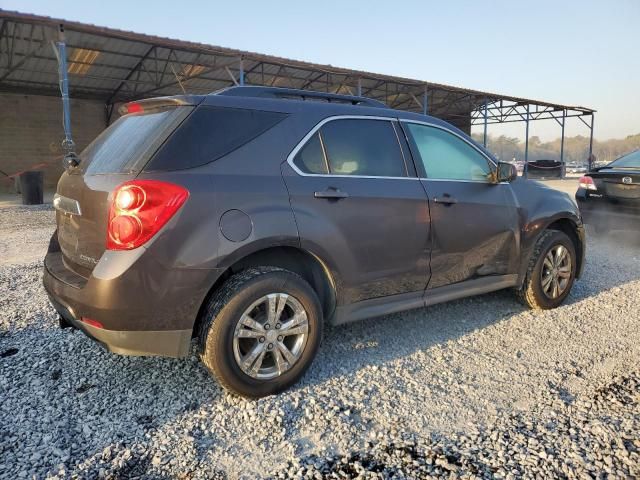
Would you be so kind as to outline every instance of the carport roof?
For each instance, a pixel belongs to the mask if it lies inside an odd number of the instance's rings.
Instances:
[[[471,116],[471,124],[512,122],[541,119],[592,115],[594,110],[585,107],[564,105],[393,76],[312,63],[228,48],[143,34],[31,14],[0,10],[0,91],[52,95],[59,95],[57,63],[51,43],[59,40],[62,28],[66,42],[70,93],[72,97],[102,100],[106,105],[147,97],[185,93],[206,94],[236,84],[279,86],[354,95],[359,94],[382,101],[393,108],[417,112],[427,111],[431,115],[449,120]]]

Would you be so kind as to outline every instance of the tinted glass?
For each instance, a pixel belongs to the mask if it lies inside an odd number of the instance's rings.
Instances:
[[[145,169],[148,170],[169,170],[190,168],[206,164],[220,158],[247,143],[271,128],[287,116],[286,114],[246,109],[241,109],[201,106],[179,127],[166,144]]]
[[[137,171],[177,125],[192,109],[189,106],[160,110],[150,113],[126,115],[120,118],[105,130],[80,154],[81,166],[87,174],[126,173]]]
[[[608,166],[620,168],[640,168],[640,150],[637,150],[618,159],[609,164]]]
[[[295,165],[302,171],[305,173],[316,174],[324,174],[328,173],[326,163],[318,133],[316,133],[297,154],[294,160]]]
[[[391,123],[387,121],[352,119],[330,121],[321,128],[321,132],[325,147],[331,174],[346,175],[404,177],[407,173],[396,134]]]
[[[491,170],[485,157],[469,144],[456,136],[442,129],[418,124],[406,123],[408,129],[420,156],[427,178],[439,179],[460,180],[487,181]]]

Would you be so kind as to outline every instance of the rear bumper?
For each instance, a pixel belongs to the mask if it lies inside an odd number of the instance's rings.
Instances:
[[[102,329],[83,322],[76,317],[71,308],[63,305],[50,295],[50,301],[58,313],[67,323],[80,330],[86,335],[99,343],[108,350],[114,353],[124,355],[138,355],[161,356],[180,358],[189,354],[192,330],[138,331],[119,331]]]
[[[64,320],[100,343],[114,353],[130,355],[156,355],[174,357],[182,357],[189,353],[193,326],[201,306],[211,286],[220,274],[221,270],[201,269],[167,268],[158,263],[144,248],[130,251],[114,252],[106,251],[88,279],[81,277],[66,266],[61,253],[53,241],[45,260],[43,282],[52,304]],[[98,321],[104,328],[91,325],[81,321],[83,317]]]
[[[635,231],[640,230],[640,209],[635,212],[624,209],[617,205],[612,203],[606,203],[601,201],[590,199],[579,192],[576,195],[576,200],[585,224],[594,226],[609,230],[630,230]]]

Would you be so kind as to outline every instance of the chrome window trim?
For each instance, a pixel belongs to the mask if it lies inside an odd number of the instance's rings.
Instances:
[[[397,120],[397,119],[390,123],[395,134],[403,161],[404,162],[406,177],[410,176],[407,160],[405,156],[405,152],[403,147],[399,136],[398,129],[401,128]],[[417,171],[416,174],[417,177]]]
[[[318,129],[317,134],[320,144],[324,162],[327,174],[328,175],[330,171],[330,167],[329,163],[328,156],[322,133]]]
[[[298,152],[305,146],[308,141],[315,133],[319,131],[322,126],[331,121],[347,119],[374,120],[387,121],[389,122],[398,121],[397,117],[359,115],[337,115],[325,118],[313,127],[294,148],[288,156],[286,161],[297,174],[304,177],[346,178],[390,179],[413,180],[420,180],[416,177],[373,176],[355,175],[331,174],[314,174],[302,172],[294,163],[294,159]],[[404,156],[401,145],[398,140],[398,148],[400,149],[401,157],[404,161]],[[405,170],[408,176],[408,167],[405,160]],[[390,128],[394,128],[392,124]]]
[[[437,182],[446,182],[469,183],[478,183],[490,185],[508,185],[511,183],[505,181],[497,183],[489,182],[491,181],[473,180],[447,179],[440,179],[421,177],[418,179],[422,181]]]
[[[428,122],[409,119],[399,119],[400,122],[417,124],[440,129],[457,137],[477,151],[481,156],[485,158],[489,165],[491,165],[497,169],[497,163],[495,162],[474,144],[461,135],[443,126]],[[440,181],[451,181],[469,183],[487,183],[491,184],[493,182],[481,180],[449,179],[439,179],[427,177],[420,177],[421,180]],[[500,184],[509,183],[507,182],[500,182]]]

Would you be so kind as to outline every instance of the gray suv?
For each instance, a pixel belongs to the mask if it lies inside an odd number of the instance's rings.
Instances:
[[[319,347],[325,322],[335,325],[512,287],[523,302],[535,308],[554,308],[563,302],[581,271],[584,257],[584,231],[578,210],[568,196],[536,182],[517,179],[514,166],[496,161],[488,151],[450,124],[428,116],[393,110],[372,99],[276,88],[238,87],[205,96],[181,96],[151,99],[123,105],[122,116],[80,154],[79,164],[69,166],[59,181],[54,202],[58,224],[45,259],[44,284],[63,325],[78,328],[116,354],[185,356],[194,337],[203,362],[224,387],[248,398],[274,394],[294,384],[308,368]]]

